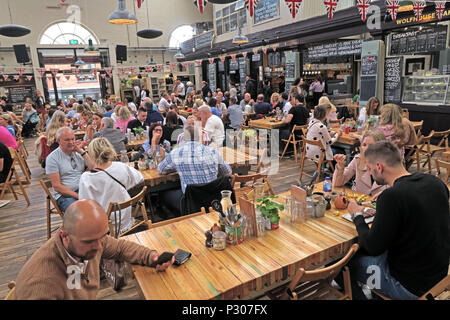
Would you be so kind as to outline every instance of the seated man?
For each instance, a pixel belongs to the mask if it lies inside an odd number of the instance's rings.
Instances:
[[[226,115],[229,117],[230,123],[229,127],[235,130],[239,130],[241,127],[242,123],[244,123],[244,119],[242,110],[240,106],[235,103],[237,103],[237,99],[235,97],[231,97],[229,101],[230,101],[230,105],[226,111]]]
[[[79,142],[75,141],[75,137],[72,129],[68,127],[62,127],[56,132],[56,137],[59,147],[51,153],[46,159],[46,173],[51,182],[53,188],[55,192],[54,196],[59,207],[63,212],[74,202],[78,199],[78,195],[79,181],[82,174],[86,168],[92,169],[94,165],[87,152],[82,149]]]
[[[111,118],[104,117],[101,121],[100,131],[94,134],[92,140],[98,137],[104,137],[109,140],[109,141],[113,146],[115,150],[118,154],[123,150],[127,150],[125,145],[128,141],[128,140],[124,133],[119,130],[121,129],[114,129],[114,120]]]
[[[146,127],[150,125],[147,122],[147,109],[142,107],[141,106],[138,110],[137,117],[136,119],[130,121],[127,125],[127,129],[131,129],[131,133],[135,135],[137,135],[136,134],[134,130],[136,128],[141,128],[146,131]]]
[[[294,106],[289,109],[287,116],[283,119],[283,123],[289,124],[289,129],[282,129],[280,132],[280,139],[288,139],[293,129],[294,125],[301,126],[306,125],[309,117],[309,112],[304,106],[304,99],[302,95],[296,94],[291,95],[291,104]],[[302,135],[302,131],[295,131],[297,132],[296,136],[296,140],[300,140]],[[283,140],[280,144],[280,150],[284,150],[286,144]],[[293,145],[290,145],[291,150]]]
[[[148,266],[158,259],[159,255],[156,251],[126,240],[119,240],[109,236],[108,219],[106,213],[98,203],[92,200],[82,200],[74,203],[67,210],[64,215],[62,228],[57,232],[39,249],[33,255],[24,266],[17,277],[16,284],[15,298],[19,300],[89,300],[96,299],[100,284],[100,259],[116,259],[130,263]],[[156,270],[163,271],[173,264],[174,258],[169,262],[156,266]]]
[[[183,138],[184,142],[179,148],[173,150],[158,166],[158,174],[168,174],[175,171],[179,173],[181,184],[181,190],[170,190],[161,194],[164,203],[171,209],[180,213],[180,200],[185,191],[187,185],[192,184],[200,184],[212,182],[217,179],[219,175],[224,176],[231,175],[232,171],[230,166],[225,162],[219,150],[203,145],[200,141],[200,136],[193,126],[189,126],[185,129]]]
[[[254,106],[254,111],[257,115],[268,116],[273,111],[271,106],[270,103],[264,102],[264,96],[263,94],[259,94],[257,98],[257,101],[255,105]]]
[[[204,105],[198,109],[198,113],[202,121],[205,125],[204,126],[205,131],[207,132],[211,140],[211,146],[218,147],[223,147],[223,142],[225,138],[225,132],[223,123],[221,119],[215,115],[213,115],[209,106]]]
[[[161,122],[162,125],[163,120],[164,120],[160,112],[156,110],[154,110],[153,105],[150,101],[148,101],[144,103],[144,106],[147,111],[147,118],[146,120],[149,125],[156,122]]]
[[[351,277],[353,298],[366,299],[357,282],[365,284],[390,298],[403,300],[416,299],[434,286],[447,275],[450,255],[449,214],[449,191],[444,183],[432,175],[420,173],[411,174],[403,168],[401,153],[391,142],[381,141],[369,146],[365,153],[366,162],[372,176],[379,186],[387,184],[391,187],[382,192],[377,201],[375,218],[371,228],[367,226],[361,212],[363,208],[359,206],[352,199],[348,208],[357,229],[361,250],[349,263]]]
[[[244,95],[244,99],[240,101],[240,107],[242,108],[242,112],[243,110],[244,112],[246,105],[250,104],[251,99],[251,95],[249,93],[245,93]]]

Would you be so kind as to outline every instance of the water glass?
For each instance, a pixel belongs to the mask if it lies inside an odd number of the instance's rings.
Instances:
[[[302,223],[306,222],[306,219],[304,209],[304,203],[301,201],[295,200],[293,204],[292,214],[293,220],[292,222],[298,222]]]
[[[264,183],[260,182],[257,182],[253,184],[254,190],[254,195],[255,197],[254,202],[256,203],[258,199],[260,199],[264,197]]]
[[[257,230],[257,236],[259,237],[264,236],[266,231],[264,218],[263,218],[261,214],[260,214],[256,216]]]
[[[285,199],[284,213],[286,217],[287,217],[290,222],[293,222],[293,209],[292,196],[286,196]]]

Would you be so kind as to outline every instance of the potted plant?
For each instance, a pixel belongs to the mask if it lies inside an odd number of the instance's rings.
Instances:
[[[274,230],[279,228],[279,220],[280,222],[279,210],[284,210],[284,206],[283,205],[273,201],[271,200],[277,198],[276,196],[267,196],[257,200],[258,201],[256,202],[261,204],[257,204],[256,208],[261,211],[261,215],[265,218],[269,219],[271,226],[271,230]]]
[[[139,127],[133,129],[136,136],[136,139],[139,140],[141,139],[141,136],[144,130],[143,128]]]

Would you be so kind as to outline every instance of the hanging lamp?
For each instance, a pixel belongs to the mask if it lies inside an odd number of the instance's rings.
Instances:
[[[178,49],[177,53],[174,56],[174,58],[178,60],[185,59],[185,55],[181,52],[181,49]]]
[[[153,39],[158,37],[162,35],[163,33],[162,31],[154,29],[150,29],[149,22],[149,16],[148,3],[149,1],[146,2],[147,12],[147,16],[148,28],[146,29],[140,30],[137,32],[137,36],[148,39]]]
[[[99,53],[99,49],[93,45],[93,43],[92,39],[89,39],[88,42],[88,46],[84,49],[84,53]]]
[[[249,39],[244,35],[242,35],[242,30],[240,27],[239,30],[238,35],[233,38],[232,41],[233,44],[241,44],[248,43],[249,41]]]
[[[135,15],[126,10],[126,7],[125,0],[118,0],[118,9],[109,15],[108,20],[109,23],[122,25],[135,24],[137,23],[137,19]]]
[[[6,36],[9,37],[19,37],[24,36],[30,33],[32,31],[26,27],[19,25],[13,24],[12,16],[10,7],[9,0],[8,1],[8,6],[10,17],[11,24],[4,25],[0,26],[0,35]]]

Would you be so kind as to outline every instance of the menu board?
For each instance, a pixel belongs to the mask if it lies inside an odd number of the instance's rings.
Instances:
[[[295,80],[295,75],[296,75],[295,71],[296,63],[296,53],[294,52],[288,52],[290,53],[286,53],[285,58],[286,56],[285,65],[285,88],[286,92],[289,92],[292,84]]]
[[[222,61],[218,61],[218,70],[219,72],[223,72],[225,71],[224,62]]]
[[[385,71],[384,94],[384,103],[397,103],[401,102],[402,77],[403,57],[397,57],[393,58],[385,58]]]
[[[408,32],[391,34],[390,39],[390,55],[421,53],[433,51],[440,51],[446,49],[447,35],[447,26],[436,26],[436,27],[424,29],[420,31],[418,30]]]
[[[279,0],[259,0],[257,5],[254,11],[254,24],[258,24],[275,18],[280,16],[280,7]]]
[[[239,60],[239,67],[240,83],[241,91],[242,93],[244,86],[245,88],[245,82],[247,73],[246,72],[246,58],[242,57],[240,57]]]
[[[209,86],[212,92],[216,90],[216,64],[214,63],[208,65],[208,72]]]
[[[252,61],[260,61],[261,59],[261,55],[259,54],[253,54],[252,57]]]
[[[35,91],[35,87],[27,86],[22,86],[20,87],[9,87],[8,90],[8,98],[11,104],[12,103],[21,103],[25,102],[27,97],[28,97],[32,98],[33,102],[35,100],[34,91]]]
[[[208,32],[194,38],[195,46],[196,49],[210,47],[214,36],[214,32],[212,31],[210,32]]]
[[[310,60],[313,59],[320,59],[326,57],[340,56],[357,54],[361,54],[362,46],[362,40],[352,40],[350,41],[336,42],[309,47],[307,51],[307,55],[306,59]]]
[[[278,52],[269,53],[268,56],[268,66],[271,67],[277,67],[281,65],[281,52],[277,51]]]
[[[229,67],[230,71],[240,70],[239,69],[239,64],[237,59],[233,60],[234,59],[230,59],[229,62]]]
[[[367,76],[376,75],[377,73],[377,61],[378,57],[376,56],[367,56],[363,58],[361,64],[361,75],[363,76]]]

